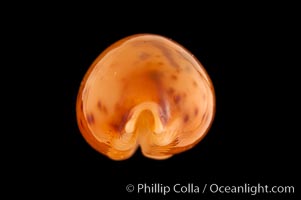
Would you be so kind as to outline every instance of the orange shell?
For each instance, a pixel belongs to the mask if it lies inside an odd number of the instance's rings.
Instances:
[[[76,109],[78,125],[85,140],[96,150],[114,160],[123,160],[132,156],[140,145],[143,155],[155,159],[165,159],[193,147],[204,137],[212,123],[215,113],[215,97],[213,85],[205,69],[191,53],[179,44],[164,37],[152,34],[138,34],[121,39],[103,51],[93,63],[86,74],[81,84],[78,95]]]

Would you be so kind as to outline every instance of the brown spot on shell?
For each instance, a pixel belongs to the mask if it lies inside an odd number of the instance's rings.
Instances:
[[[167,92],[169,95],[173,95],[175,91],[173,88],[169,88],[167,91]]]
[[[189,120],[189,115],[187,114],[185,114],[183,120],[184,123],[187,123]]]
[[[177,80],[178,79],[177,75],[173,75],[175,74],[171,75],[171,79],[173,80]]]
[[[195,116],[197,116],[199,112],[198,108],[195,108],[194,113]]]
[[[150,54],[149,54],[145,52],[141,52],[139,55],[139,59],[141,60],[145,60],[150,57]]]
[[[102,110],[105,114],[108,114],[108,111],[105,105],[104,107],[103,105]]]
[[[178,104],[180,102],[181,98],[181,96],[180,95],[176,95],[173,97],[174,103]]]
[[[114,131],[119,132],[122,130],[119,124],[115,123],[112,123],[110,124]]]
[[[125,125],[128,120],[131,116],[130,114],[129,116],[129,112],[125,112],[118,121],[115,121],[111,123],[111,127],[116,131],[120,133],[121,133],[124,128]]]
[[[148,72],[148,75],[150,79],[155,81],[158,82],[159,82],[161,78],[163,75],[164,74],[155,70],[152,70]]]
[[[102,104],[100,100],[98,100],[97,105],[98,109],[102,112],[106,114],[108,114],[108,112],[106,106]]]
[[[180,67],[176,61],[174,59],[172,55],[171,50],[167,48],[161,44],[153,41],[152,43],[156,48],[160,49],[162,53],[167,59],[171,66],[175,67],[176,68],[180,68]]]
[[[87,117],[87,122],[90,124],[94,124],[95,121],[94,116],[93,114],[87,114],[86,119]]]
[[[97,106],[101,111],[102,105],[102,104],[100,100],[98,100],[97,105]]]

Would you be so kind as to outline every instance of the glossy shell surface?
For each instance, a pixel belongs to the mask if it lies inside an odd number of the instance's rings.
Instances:
[[[139,146],[146,157],[157,159],[165,159],[191,148],[197,144],[207,133],[212,123],[215,112],[215,97],[213,85],[205,69],[201,64],[191,53],[178,43],[159,35],[149,34],[139,34],[124,38],[113,44],[100,54],[89,68],[81,84],[78,95],[76,109],[78,125],[85,140],[96,150],[114,160],[123,160],[132,156]]]

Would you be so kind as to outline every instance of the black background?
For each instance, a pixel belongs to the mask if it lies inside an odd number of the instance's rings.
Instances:
[[[108,199],[103,197],[110,194],[113,199],[122,194],[123,198],[140,199],[147,198],[150,194],[127,193],[125,189],[126,184],[157,183],[168,185],[193,183],[197,185],[216,183],[222,185],[242,185],[246,183],[253,185],[296,185],[300,167],[297,162],[300,158],[297,135],[301,132],[298,126],[299,114],[298,109],[299,103],[295,94],[299,92],[296,69],[298,68],[296,46],[296,31],[295,16],[293,12],[288,15],[268,7],[249,11],[243,9],[225,12],[213,11],[201,16],[197,14],[184,18],[176,13],[172,13],[149,19],[147,14],[140,11],[138,16],[132,18],[121,15],[114,20],[108,15],[85,15],[80,11],[72,11],[64,16],[65,9],[52,13],[40,24],[34,24],[35,31],[28,33],[19,40],[25,41],[26,46],[30,46],[36,50],[31,56],[33,65],[39,67],[23,70],[32,73],[39,73],[28,81],[31,89],[27,97],[35,96],[34,100],[29,100],[28,113],[35,107],[38,113],[30,121],[35,125],[26,139],[31,140],[18,155],[25,170],[26,180],[34,178],[35,185],[47,195],[60,196],[64,194],[68,197],[80,195],[94,196],[98,199]],[[153,160],[143,157],[140,151],[128,160],[122,161],[113,161],[98,153],[85,142],[77,126],[75,109],[77,92],[82,78],[95,58],[107,47],[121,38],[138,33],[152,33],[162,35],[181,44],[193,53],[205,67],[214,84],[216,95],[216,115],[212,126],[206,137],[193,149],[162,161]],[[218,199],[224,197],[222,194],[187,194],[175,195],[176,199],[203,199],[209,197]],[[273,198],[287,199],[296,195],[285,194],[267,195]],[[251,195],[229,195],[227,197],[247,198]],[[156,194],[156,200],[165,198],[160,194]],[[267,196],[259,195],[258,198]]]

